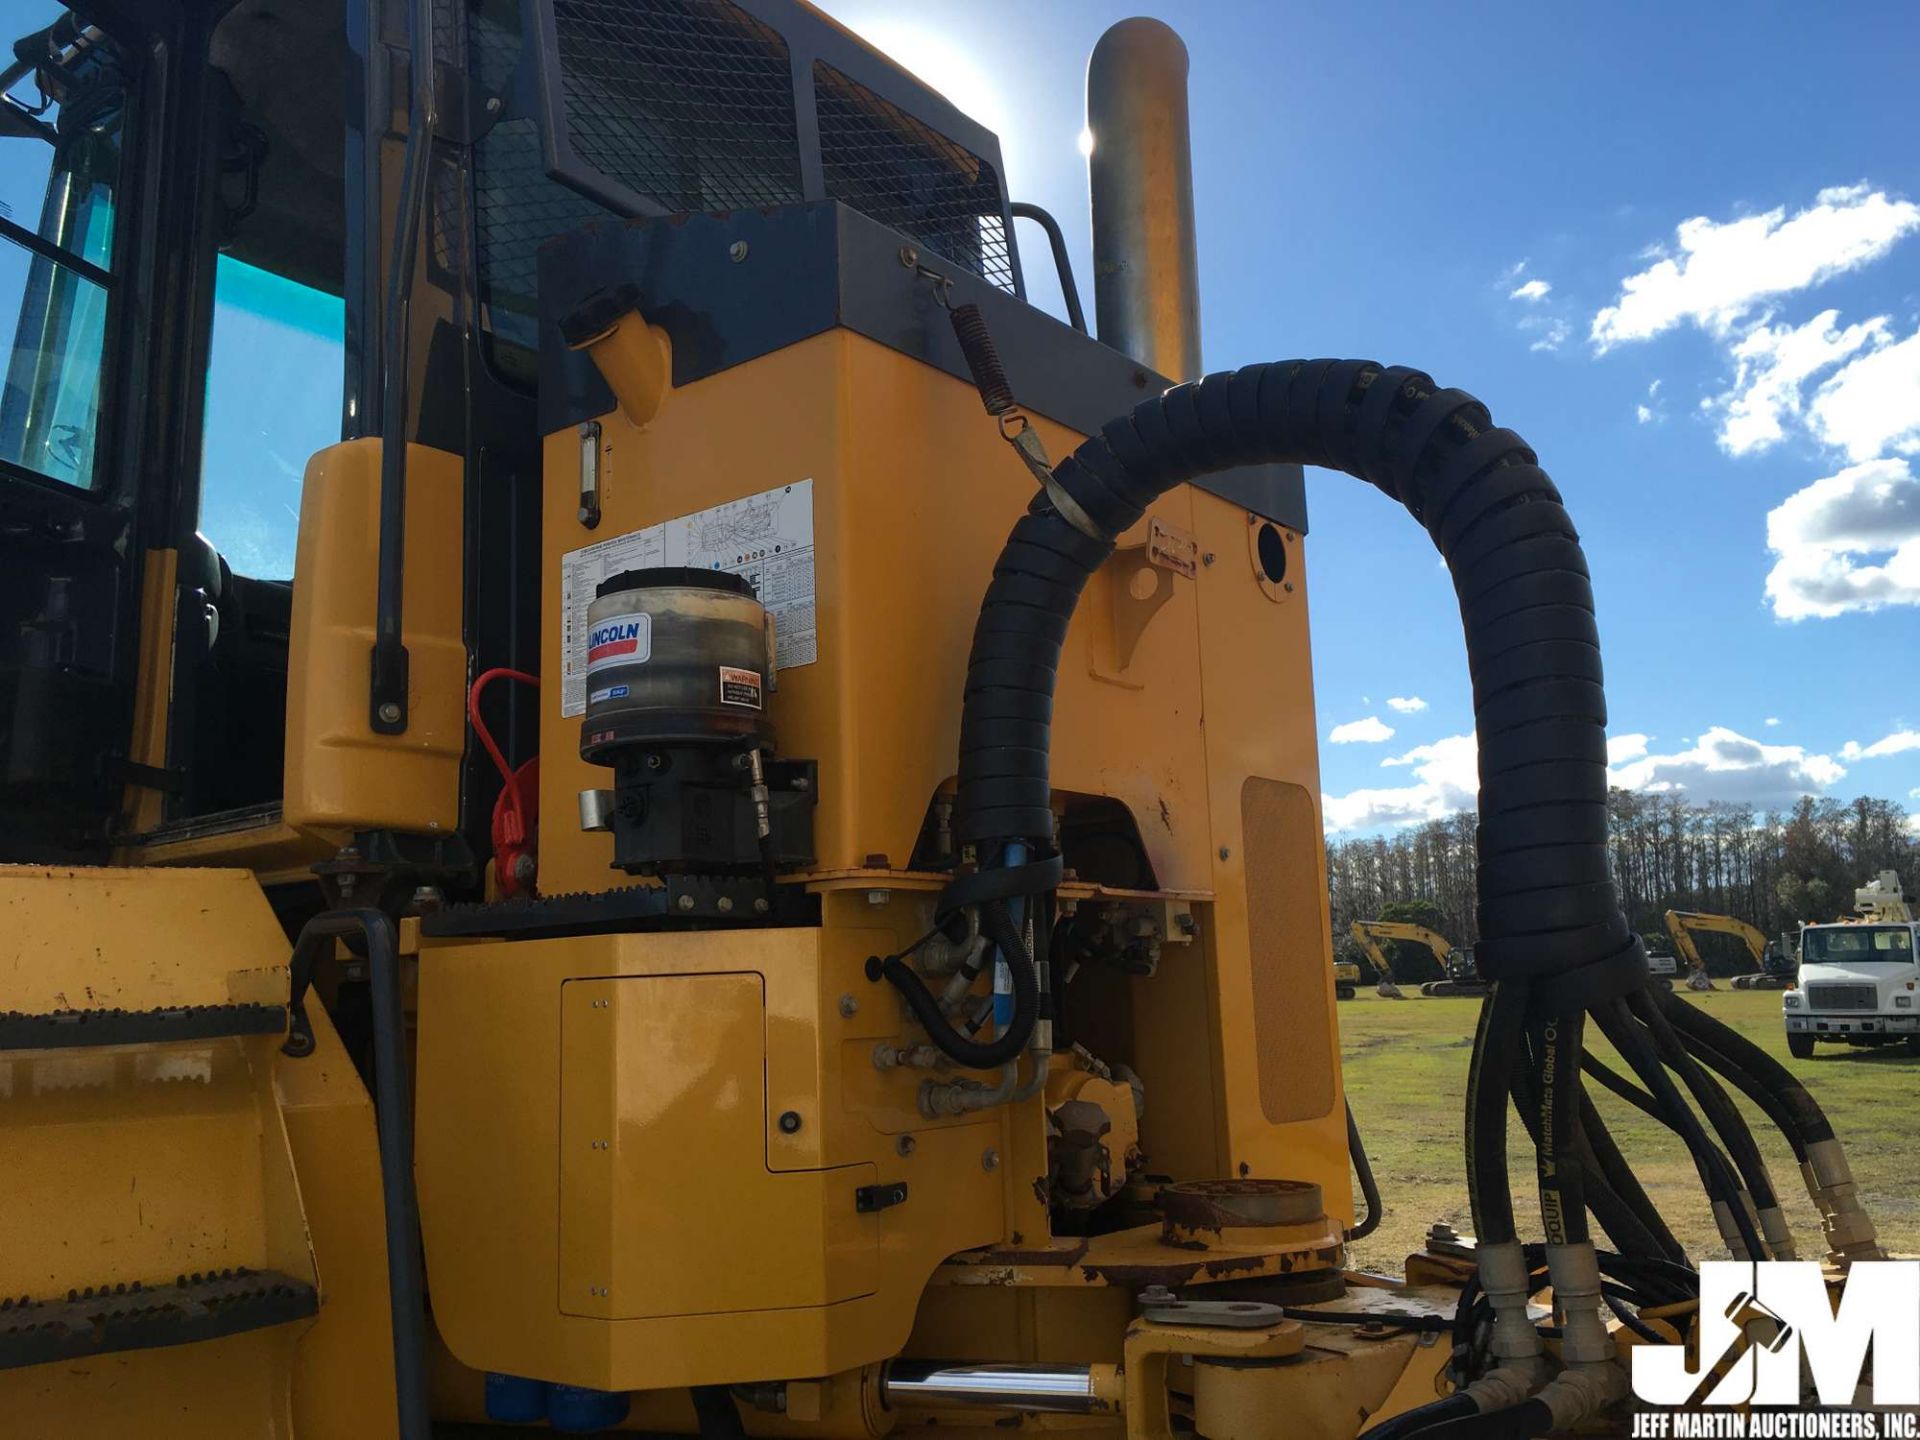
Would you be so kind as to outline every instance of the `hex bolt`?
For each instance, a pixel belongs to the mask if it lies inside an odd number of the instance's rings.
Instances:
[[[491,96],[486,100],[485,109],[490,114],[497,114],[503,109],[503,99],[498,96]]]
[[[777,1122],[779,1130],[786,1134],[793,1134],[800,1130],[802,1123],[801,1117],[797,1111],[787,1110],[780,1115]]]
[[[1287,593],[1292,593],[1295,588],[1293,581],[1285,581],[1282,588]]]
[[[1229,859],[1231,855],[1231,851],[1229,847],[1225,846],[1220,846],[1218,852],[1218,856],[1221,861],[1225,861]]]
[[[722,895],[716,899],[716,908],[722,913],[727,913],[732,911],[734,902],[730,896]]]
[[[1216,563],[1216,556],[1214,552],[1208,551],[1203,554],[1202,559],[1203,565],[1210,567]]]
[[[729,247],[729,258],[734,263],[743,262],[747,257],[750,248],[747,241],[742,240],[736,240]]]
[[[984,1171],[991,1172],[997,1169],[1000,1161],[998,1150],[989,1146],[983,1153],[981,1157],[981,1164]]]
[[[689,893],[684,893],[678,897],[677,904],[678,908],[684,911],[691,911],[695,906],[695,898]]]
[[[838,1002],[839,1013],[844,1018],[853,1018],[859,1010],[859,1003],[851,993],[840,995]]]
[[[401,708],[397,702],[387,701],[380,705],[378,711],[379,716],[382,721],[389,724],[397,723],[401,717]]]
[[[769,909],[769,903],[765,896],[754,898],[753,907],[756,913],[765,914]]]
[[[902,1134],[896,1142],[896,1153],[903,1158],[913,1155],[916,1148],[917,1143],[914,1137],[909,1134]]]
[[[902,245],[899,251],[899,260],[902,265],[909,268],[917,266],[919,259],[917,249],[910,245]]]

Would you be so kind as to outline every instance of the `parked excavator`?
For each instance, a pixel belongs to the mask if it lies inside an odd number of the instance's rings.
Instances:
[[[1402,999],[1402,994],[1394,980],[1391,964],[1379,942],[1383,940],[1399,941],[1421,945],[1431,951],[1442,970],[1442,979],[1422,983],[1420,995],[1431,997],[1482,995],[1488,989],[1475,967],[1472,949],[1457,949],[1444,937],[1427,927],[1407,922],[1356,920],[1350,927],[1350,934],[1365,950],[1381,978],[1380,994]]]
[[[1665,926],[1676,952],[1686,966],[1688,988],[1696,990],[1713,989],[1705,962],[1693,937],[1697,932],[1733,935],[1745,945],[1755,969],[1733,977],[1729,983],[1735,990],[1780,990],[1792,986],[1797,963],[1792,952],[1737,916],[1670,910],[1665,913]]]
[[[0,404],[0,962],[0,1431],[34,1440],[470,1440],[538,1431],[866,1440],[933,1427],[962,1440],[1062,1429],[1091,1440],[1619,1433],[1635,1345],[1697,1338],[1694,1264],[1582,1086],[1608,1075],[1673,1127],[1729,1254],[1851,1262],[1881,1253],[1832,1126],[1795,1078],[1739,1034],[1648,986],[1645,955],[1605,877],[1606,707],[1587,554],[1540,457],[1478,400],[1411,367],[1323,357],[1202,371],[1184,47],[1164,24],[1130,19],[1100,39],[1087,70],[1095,326],[1030,304],[1016,221],[1038,224],[1072,297],[1058,228],[1007,194],[998,137],[843,27],[788,0],[80,0],[14,45],[0,104],[0,153],[34,193],[0,220],[13,337]],[[1477,701],[1481,1003],[1462,1136],[1423,1136],[1434,1172],[1458,1167],[1474,1235],[1436,1234],[1390,1282],[1350,1266],[1382,1212],[1341,1071],[1309,639],[1307,464],[1372,483],[1430,535],[1449,568]],[[1729,1086],[1787,1134],[1821,1230],[1796,1237]],[[1508,1167],[1510,1107],[1539,1162]],[[1583,1053],[1591,1026],[1633,1078]]]

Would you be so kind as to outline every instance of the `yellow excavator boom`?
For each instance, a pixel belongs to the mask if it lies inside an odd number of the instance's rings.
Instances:
[[[1392,977],[1391,966],[1378,941],[1383,939],[1402,940],[1423,945],[1430,949],[1444,970],[1449,955],[1454,948],[1448,940],[1431,929],[1414,923],[1355,920],[1350,927],[1350,934],[1366,953],[1383,979]]]
[[[1691,970],[1703,969],[1704,962],[1693,939],[1694,931],[1729,934],[1739,937],[1747,947],[1756,968],[1763,967],[1768,943],[1767,937],[1754,926],[1733,916],[1707,913],[1670,910],[1665,913],[1665,926],[1677,952]]]

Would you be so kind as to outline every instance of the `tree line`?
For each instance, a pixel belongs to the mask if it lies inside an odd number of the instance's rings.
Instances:
[[[1681,794],[1612,790],[1609,799],[1609,852],[1613,876],[1632,927],[1649,936],[1662,934],[1668,908],[1736,915],[1770,935],[1851,913],[1855,890],[1883,870],[1895,871],[1910,899],[1920,892],[1920,843],[1900,802],[1868,796],[1849,801],[1804,797],[1788,810],[1760,812],[1751,806],[1723,802],[1689,803]],[[1458,945],[1471,945],[1476,937],[1474,884],[1476,817],[1469,811],[1389,834],[1328,842],[1327,861],[1336,953],[1363,960],[1347,934],[1354,919],[1405,919],[1429,925]],[[1393,957],[1404,978],[1419,978],[1429,970],[1424,953],[1402,945]],[[1699,943],[1710,959],[1722,937],[1705,935]],[[1733,941],[1723,958],[1746,953]]]

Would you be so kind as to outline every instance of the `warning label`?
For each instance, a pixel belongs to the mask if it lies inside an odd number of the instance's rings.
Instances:
[[[718,669],[721,703],[758,710],[762,708],[762,692],[761,675],[751,670],[723,666]]]
[[[817,653],[812,484],[810,477],[563,554],[561,565],[562,639],[562,714],[583,715],[587,700],[587,675],[599,662],[589,651],[600,645],[601,626],[588,627],[587,612],[600,581],[626,570],[663,566],[687,566],[742,575],[754,586],[758,598],[774,618],[777,670],[815,663]],[[636,663],[634,655],[608,655],[604,664]]]

